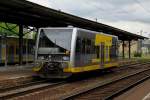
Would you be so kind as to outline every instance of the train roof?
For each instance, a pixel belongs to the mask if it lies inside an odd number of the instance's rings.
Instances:
[[[93,33],[102,34],[113,37],[116,37],[117,39],[118,36],[113,35],[102,32],[99,32],[90,30],[79,28],[76,29],[79,30],[80,30]]]
[[[56,28],[52,27],[48,27],[44,28],[39,28],[42,29],[75,29],[84,31],[92,33],[103,34],[107,36],[109,36],[113,37],[118,38],[118,36],[113,35],[102,32],[99,32],[85,29],[76,27],[54,27]]]

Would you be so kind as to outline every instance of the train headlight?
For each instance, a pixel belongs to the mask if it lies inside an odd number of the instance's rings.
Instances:
[[[36,64],[35,62],[33,69],[32,70],[36,72],[40,70],[41,69],[43,64],[38,62]]]
[[[41,56],[37,58],[40,60],[44,60],[44,56]]]
[[[42,63],[38,62],[37,62],[33,65],[36,66],[38,66]]]
[[[52,60],[50,59],[52,58],[50,54],[48,57],[49,60]]]
[[[68,61],[69,59],[69,57],[68,56],[64,56],[63,59],[63,60]]]
[[[51,58],[51,55],[49,55],[49,58]]]
[[[68,63],[62,63],[62,68],[64,68],[68,67]]]

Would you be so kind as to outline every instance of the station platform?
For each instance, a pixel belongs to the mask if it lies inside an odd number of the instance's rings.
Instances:
[[[137,62],[137,59],[120,59],[119,62],[120,67],[121,66],[131,64],[133,64]]]
[[[129,59],[119,59],[118,61],[120,66],[133,64],[138,63],[140,63],[150,61],[150,59],[148,57],[147,59],[143,58],[133,58]]]
[[[6,88],[19,85],[20,84],[24,84],[22,83],[28,82],[33,80],[33,74],[32,70],[33,64],[28,65],[30,64],[27,65],[17,66],[18,65],[14,66],[0,67],[0,89],[5,88]]]

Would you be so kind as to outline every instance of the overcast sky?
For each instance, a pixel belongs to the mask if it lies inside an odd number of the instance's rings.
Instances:
[[[95,21],[97,17],[97,21],[102,23],[116,27],[133,33],[140,34],[141,31],[143,35],[148,36],[148,35],[150,32],[150,0],[28,0],[39,4],[48,7],[75,15],[89,19]]]

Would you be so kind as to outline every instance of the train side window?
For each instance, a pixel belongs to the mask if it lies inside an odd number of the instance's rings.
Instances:
[[[91,53],[91,40],[89,39],[87,39],[86,44],[86,53],[89,54]]]
[[[81,52],[81,39],[77,37],[76,46],[76,52],[79,53]]]
[[[97,58],[100,58],[100,47],[98,46],[94,47],[96,48],[96,52]]]
[[[91,40],[91,48],[90,46],[91,50],[91,54],[95,54],[95,45],[94,47],[95,43],[94,45],[94,40]]]
[[[86,50],[86,40],[84,38],[82,41],[82,53],[84,54]]]
[[[80,38],[80,46],[81,50],[80,51],[84,54],[90,54],[94,53],[93,49],[94,51],[94,47],[91,47],[94,45],[94,41],[92,46],[92,41],[89,39],[84,38],[81,40]],[[78,43],[78,40],[77,41]],[[82,46],[81,47],[81,45],[82,45]]]
[[[109,57],[109,47],[107,45],[105,48],[106,52],[105,50],[105,56],[107,60]]]
[[[112,59],[117,57],[117,53],[116,55],[117,50],[116,45],[112,44],[110,52],[110,56]]]
[[[115,42],[114,46],[113,50],[114,48],[114,58],[118,57],[117,56],[117,44]]]
[[[110,46],[110,59],[114,58],[112,57],[113,55],[112,56],[113,52],[112,46]]]

